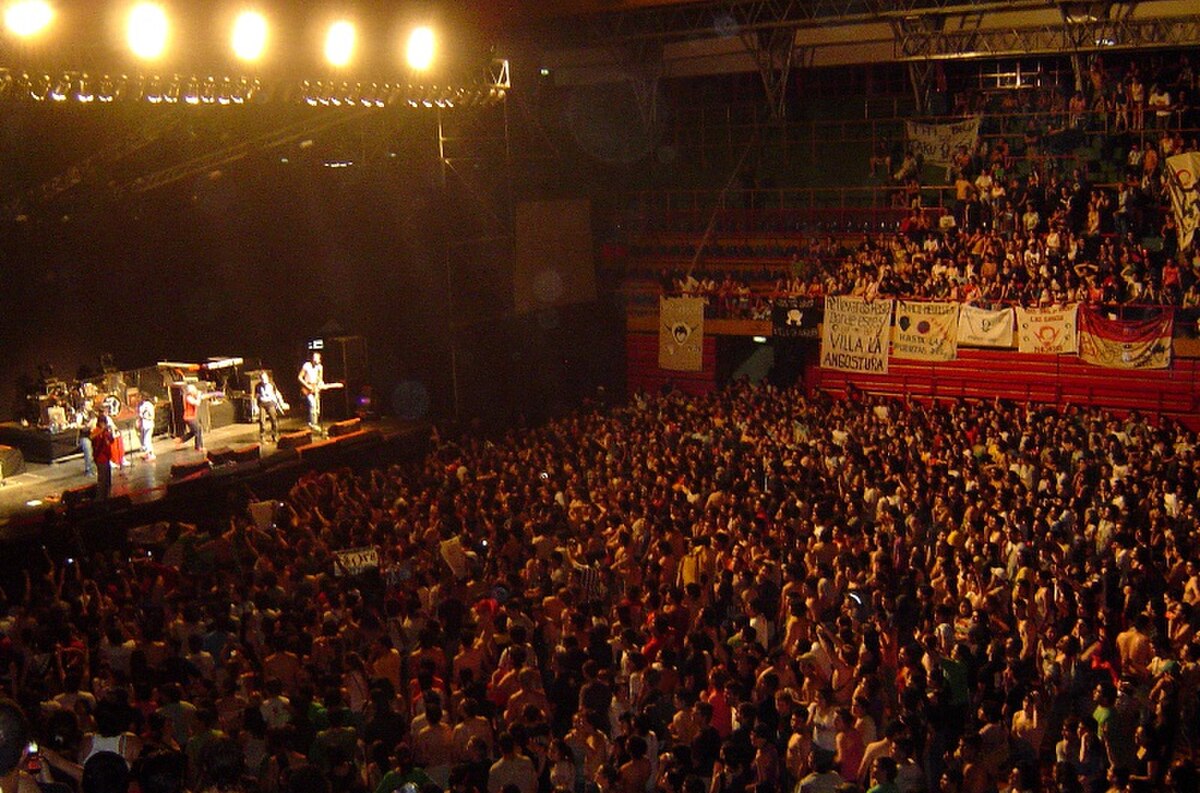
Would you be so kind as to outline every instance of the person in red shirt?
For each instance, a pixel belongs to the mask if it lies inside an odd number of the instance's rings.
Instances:
[[[203,429],[198,417],[198,408],[204,397],[200,393],[198,387],[194,384],[189,384],[186,388],[183,401],[183,419],[187,429],[185,433],[179,440],[180,445],[186,443],[189,438],[195,437],[195,450],[204,451],[203,436]]]
[[[93,461],[96,467],[98,488],[96,498],[102,500],[107,499],[111,496],[112,488],[112,469],[114,436],[112,423],[107,408],[102,408],[101,413],[93,430],[90,435]]]

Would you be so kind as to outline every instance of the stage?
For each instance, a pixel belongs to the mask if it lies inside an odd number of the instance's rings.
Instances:
[[[5,479],[0,489],[0,541],[27,538],[51,518],[71,520],[74,515],[87,516],[105,508],[128,511],[175,496],[185,499],[216,482],[226,487],[287,465],[299,472],[304,467],[322,468],[339,464],[349,454],[366,452],[398,441],[415,448],[428,439],[428,423],[385,419],[355,426],[351,421],[325,427],[332,437],[309,437],[303,419],[287,418],[281,422],[281,444],[259,442],[257,424],[238,423],[214,429],[205,434],[206,451],[195,450],[191,442],[180,446],[173,437],[164,436],[154,439],[155,460],[145,461],[140,451],[126,455],[126,467],[113,470],[113,492],[110,506],[93,501],[95,477],[85,475],[82,454],[77,452],[48,464],[27,461],[23,472]]]

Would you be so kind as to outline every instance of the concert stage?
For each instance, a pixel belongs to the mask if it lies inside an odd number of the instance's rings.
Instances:
[[[370,464],[376,455],[385,462],[423,450],[428,438],[428,423],[386,419],[372,423],[342,422],[327,426],[328,438],[311,438],[302,419],[283,419],[280,442],[259,444],[257,424],[240,423],[214,429],[205,434],[206,452],[195,451],[191,443],[180,447],[171,436],[154,439],[155,461],[143,461],[140,451],[127,455],[125,468],[113,471],[113,498],[107,505],[93,501],[95,478],[84,475],[82,455],[77,452],[48,464],[26,461],[25,471],[5,479],[0,487],[0,542],[35,538],[48,524],[62,525],[145,511],[149,520],[161,519],[165,510],[173,509],[186,516],[191,501],[214,498],[237,486],[248,485],[253,491],[256,482],[273,473],[277,482],[292,480],[307,468],[323,469],[353,462]]]

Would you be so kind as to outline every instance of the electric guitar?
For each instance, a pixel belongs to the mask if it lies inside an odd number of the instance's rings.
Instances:
[[[316,392],[335,389],[340,389],[345,387],[345,384],[341,382],[336,382],[332,383],[323,383],[316,387],[315,389],[301,384],[301,392],[303,396],[308,396]]]

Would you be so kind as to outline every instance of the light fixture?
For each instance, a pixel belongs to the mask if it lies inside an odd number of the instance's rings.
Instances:
[[[327,61],[333,66],[339,68],[348,65],[353,55],[356,41],[356,31],[354,25],[348,21],[342,20],[331,25],[326,36],[324,50]]]
[[[406,58],[409,66],[416,70],[421,71],[427,70],[433,62],[435,50],[435,38],[432,29],[426,26],[422,26],[414,29],[409,36],[406,49]]]
[[[8,30],[15,35],[22,38],[29,38],[37,35],[47,28],[54,19],[54,11],[46,0],[19,0],[8,5],[4,13],[5,24]]]
[[[265,51],[267,39],[267,22],[263,15],[255,11],[243,11],[235,21],[232,36],[232,46],[235,56],[242,61],[251,62],[259,60]]]
[[[130,11],[127,27],[127,40],[130,48],[134,55],[145,60],[153,60],[161,57],[165,50],[169,33],[169,23],[163,6],[148,2],[139,4]]]

